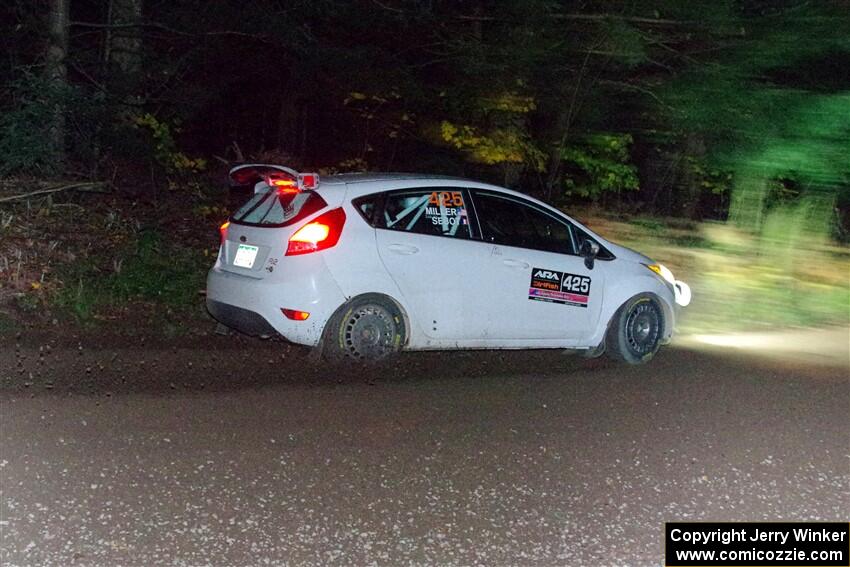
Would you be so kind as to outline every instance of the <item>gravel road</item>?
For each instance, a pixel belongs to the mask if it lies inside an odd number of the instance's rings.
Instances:
[[[404,355],[393,365],[372,368],[312,366],[304,350],[279,343],[220,337],[199,337],[174,341],[27,338],[0,347],[0,564],[10,565],[660,565],[665,520],[850,520],[850,368],[755,359],[736,353],[667,348],[648,366],[631,367],[548,352],[428,354]]]

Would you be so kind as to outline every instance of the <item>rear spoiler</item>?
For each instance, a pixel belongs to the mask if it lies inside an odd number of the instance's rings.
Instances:
[[[255,193],[268,190],[274,186],[284,190],[298,191],[314,189],[319,185],[319,177],[317,173],[301,173],[293,169],[284,166],[273,164],[242,164],[231,169],[228,174],[228,180],[230,188],[235,189],[239,188],[246,189],[253,186]]]

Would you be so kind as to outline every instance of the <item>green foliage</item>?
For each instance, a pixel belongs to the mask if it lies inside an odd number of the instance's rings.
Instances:
[[[377,138],[377,142],[385,143],[389,140],[394,140],[408,131],[415,121],[415,114],[407,110],[398,89],[392,86],[387,92],[381,93],[366,94],[356,91],[349,92],[342,104],[364,122],[367,126],[364,130],[365,139],[363,148],[364,152],[374,152],[374,147],[370,144],[370,139]]]
[[[631,134],[596,134],[587,137],[583,144],[565,147],[562,151],[564,161],[578,170],[578,176],[565,178],[566,194],[587,197],[595,200],[605,193],[625,191],[634,191],[640,189],[637,168],[632,162],[629,149],[633,141]]]
[[[94,258],[73,264],[63,276],[65,282],[56,299],[58,305],[68,310],[82,321],[91,320],[99,311],[120,309],[129,302],[147,302],[166,309],[185,312],[198,304],[198,290],[203,288],[208,260],[195,250],[183,248],[165,241],[159,231],[142,231],[118,256],[124,260],[116,260],[107,268],[102,265],[103,258]]]
[[[773,205],[802,197],[831,201],[850,197],[850,165],[847,161],[847,140],[850,135],[850,95],[807,96],[805,102],[799,100],[799,92],[785,94],[787,114],[782,124],[775,125],[778,131],[775,135],[760,142],[751,144],[749,151],[730,155],[726,158],[738,168],[740,180],[730,208],[730,218],[740,225],[753,230],[761,230],[767,213]],[[830,226],[834,220],[832,209],[822,209],[822,217],[818,222],[824,226]]]
[[[53,120],[53,109],[58,102],[64,98],[65,93],[60,93],[49,90],[43,92],[40,97],[36,95],[37,84],[23,79],[12,85],[17,101],[16,107],[0,114],[0,176],[22,171],[34,171],[54,168],[58,157],[56,149],[52,147],[44,133]]]
[[[89,161],[92,155],[95,132],[103,118],[102,97],[90,96],[81,89],[73,86],[62,88],[36,75],[27,73],[8,85],[12,102],[0,115],[0,176],[21,173],[54,173],[59,171],[67,164],[59,163],[63,156],[59,149],[68,149],[69,159],[76,161]],[[54,123],[57,113],[64,117],[66,132],[66,148],[54,148],[47,133]]]
[[[606,22],[602,43],[599,48],[616,60],[628,66],[633,67],[646,62],[648,57],[646,36],[637,28],[618,18],[612,18]]]
[[[542,172],[545,168],[546,156],[539,148],[528,127],[527,115],[536,110],[536,103],[533,97],[521,94],[515,91],[504,91],[496,95],[484,96],[477,99],[473,111],[463,124],[445,119],[440,121],[438,131],[430,136],[438,143],[443,143],[463,153],[469,161],[489,165],[523,164],[533,171]]]
[[[758,233],[774,205],[807,197],[843,202],[850,198],[850,166],[846,160],[850,130],[850,76],[845,71],[850,58],[850,42],[843,31],[850,23],[850,14],[822,5],[811,4],[790,8],[779,5],[777,14],[764,15],[757,9],[739,12],[738,21],[744,34],[730,38],[710,63],[688,70],[670,84],[667,99],[672,103],[673,119],[686,131],[699,133],[708,144],[709,155],[706,170],[732,172],[734,183],[728,217],[739,226]],[[828,226],[834,222],[834,212],[824,209],[818,224]],[[709,179],[712,193],[719,188]],[[819,73],[810,73],[811,68],[821,69]]]
[[[716,167],[712,167],[703,159],[698,159],[693,156],[686,156],[687,163],[693,175],[701,190],[707,191],[715,195],[724,195],[729,193],[733,184],[733,173]]]
[[[207,166],[206,160],[199,158],[191,158],[179,149],[173,133],[180,130],[168,123],[158,119],[149,112],[133,118],[133,124],[138,128],[148,132],[151,140],[152,152],[154,158],[168,176],[187,176],[191,177],[206,170]],[[169,183],[169,188],[173,189],[178,186],[172,178]],[[190,179],[189,183],[195,183],[194,188],[197,188],[196,182]]]
[[[211,3],[194,0],[159,5],[140,30],[145,73],[123,84],[103,62],[110,28],[77,26],[68,57],[70,92],[54,94],[33,75],[17,83],[0,102],[0,172],[35,171],[55,164],[44,135],[58,101],[67,103],[69,169],[79,172],[77,161],[107,164],[140,183],[163,172],[172,186],[185,185],[206,167],[197,155],[235,157],[225,151],[235,140],[245,156],[274,152],[320,169],[353,158],[373,169],[437,171],[487,178],[554,199],[566,196],[596,200],[628,190],[630,204],[691,215],[724,215],[731,201],[733,220],[757,230],[776,191],[775,180],[792,172],[793,191],[837,193],[839,206],[848,203],[846,151],[850,56],[850,12],[833,2],[804,2],[647,0],[642,2],[527,0],[492,2],[293,2],[216,0]],[[39,15],[34,14],[7,31],[36,38],[29,55],[17,48],[0,67],[3,78],[38,64]],[[75,6],[75,20],[105,24],[105,13],[92,3]]]
[[[447,121],[442,121],[440,125],[440,135],[442,140],[456,149],[464,151],[471,161],[491,165],[510,163],[526,163],[539,172],[543,170],[545,162],[545,156],[532,142],[527,132],[517,126],[509,126],[493,128],[485,133],[473,126],[467,125],[456,125]]]

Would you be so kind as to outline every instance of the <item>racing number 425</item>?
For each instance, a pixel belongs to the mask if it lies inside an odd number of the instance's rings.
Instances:
[[[565,275],[563,283],[563,289],[574,292],[585,294],[589,293],[590,278],[585,276],[569,275]]]
[[[441,205],[445,207],[463,207],[464,203],[462,193],[458,191],[447,192],[449,191],[439,192],[436,191],[431,193],[429,200],[429,204],[438,206]]]

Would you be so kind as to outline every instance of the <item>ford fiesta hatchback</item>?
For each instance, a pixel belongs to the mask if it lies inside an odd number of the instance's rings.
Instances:
[[[509,189],[463,179],[417,174],[349,174],[321,177],[276,165],[248,164],[230,170],[231,186],[253,188],[254,195],[221,227],[221,248],[207,281],[207,309],[220,323],[247,334],[265,336],[278,333],[291,342],[321,348],[326,355],[378,359],[400,350],[558,348],[583,350],[591,357],[605,352],[629,363],[647,362],[672,336],[678,307],[690,302],[690,290],[663,266],[638,253],[607,241],[551,206]]]

